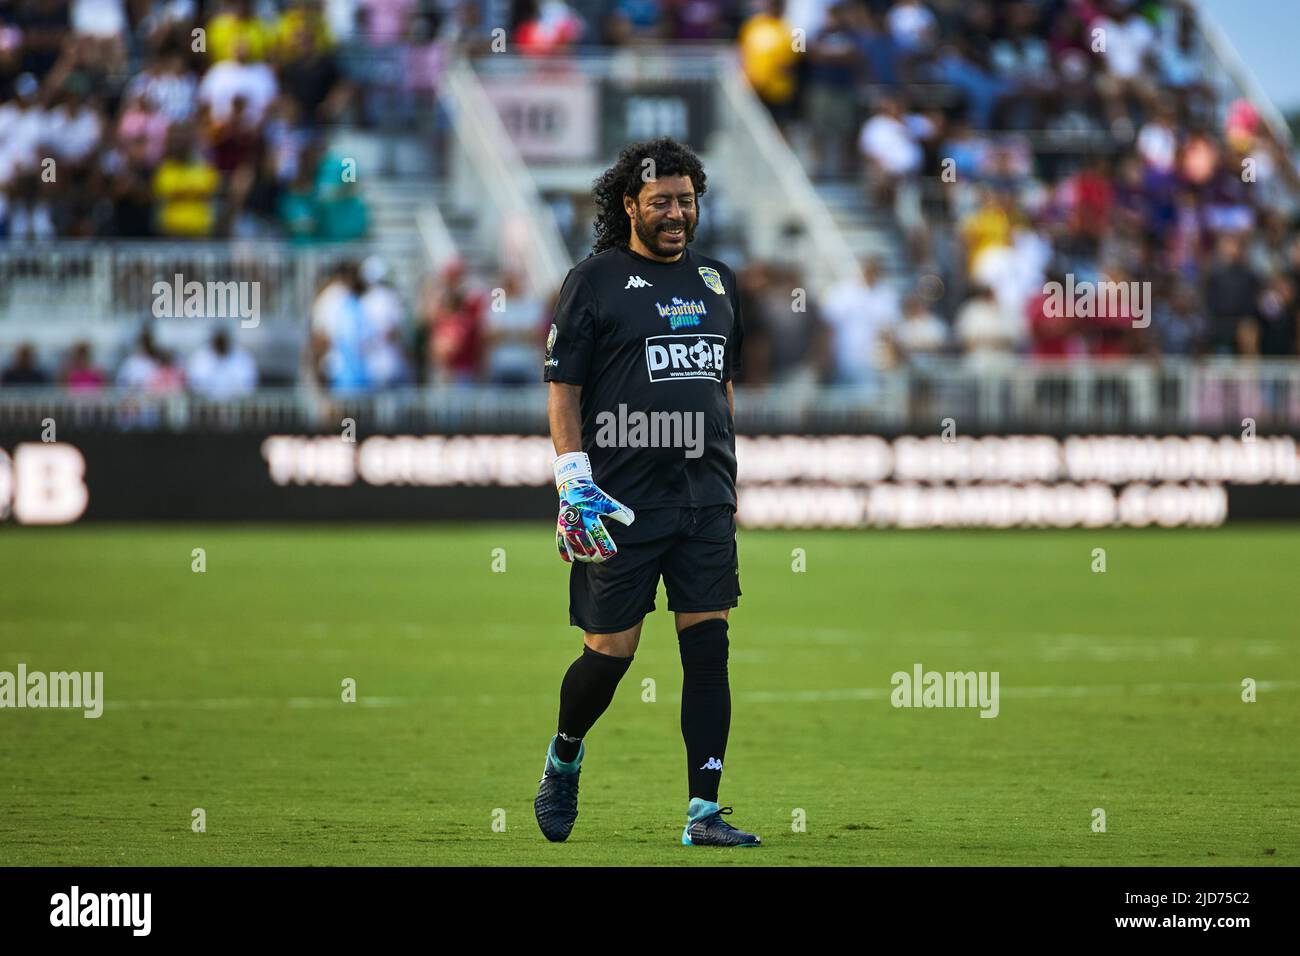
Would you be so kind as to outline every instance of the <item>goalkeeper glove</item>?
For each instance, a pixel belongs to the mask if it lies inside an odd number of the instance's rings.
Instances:
[[[634,511],[604,493],[593,481],[589,456],[583,452],[572,452],[559,456],[554,462],[554,474],[560,498],[556,536],[557,550],[564,561],[602,562],[617,554],[617,547],[601,519],[607,517],[629,526],[634,520]]]

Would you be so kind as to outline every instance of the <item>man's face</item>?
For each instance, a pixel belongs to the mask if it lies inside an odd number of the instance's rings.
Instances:
[[[693,239],[698,219],[695,191],[689,176],[667,176],[645,183],[636,199],[624,196],[624,204],[632,222],[632,226],[641,242],[655,256],[668,259],[678,256]]]

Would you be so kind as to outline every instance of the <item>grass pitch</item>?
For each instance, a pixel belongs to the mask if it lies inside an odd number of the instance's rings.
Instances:
[[[557,712],[558,684],[581,639],[567,624],[567,567],[556,558],[549,527],[93,527],[0,530],[0,671],[104,671],[106,708],[98,721],[69,710],[0,710],[0,865],[431,864],[1296,865],[1300,860],[1300,708],[1300,531],[1285,529],[956,533],[740,532],[742,604],[731,616],[733,717],[722,796],[738,825],[763,835],[765,847],[741,852],[679,846],[687,798],[679,721],[680,661],[663,594],[611,709],[588,737],[578,824],[568,844],[550,845],[539,834],[530,807]],[[974,709],[894,709],[889,677],[920,662],[926,670],[1000,672],[1000,715],[984,720]],[[1258,702],[1243,703],[1241,681],[1258,681]],[[343,679],[356,680],[358,702],[341,701]],[[192,572],[192,548],[206,549],[206,572]],[[1093,573],[1093,548],[1105,548],[1107,572]],[[792,572],[792,549],[805,549],[806,572]],[[206,812],[206,833],[191,830],[194,809]],[[1093,832],[1095,807],[1105,811],[1106,832]],[[493,572],[494,548],[504,549],[505,573]]]

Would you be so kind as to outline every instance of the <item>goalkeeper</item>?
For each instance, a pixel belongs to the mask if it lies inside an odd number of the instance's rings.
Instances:
[[[548,840],[564,841],[574,826],[585,737],[609,704],[636,651],[645,614],[652,611],[661,574],[675,621],[683,670],[681,725],[687,756],[688,808],[682,842],[689,845],[757,845],[760,838],[731,826],[717,800],[729,729],[728,614],[740,595],[734,515],[736,464],[731,380],[741,342],[742,324],[734,272],[724,264],[690,251],[706,181],[699,159],[687,147],[666,138],[628,146],[595,184],[596,240],[592,254],[569,272],[563,285],[548,339],[544,372],[560,502],[556,541],[561,559],[570,562],[570,624],[583,629],[585,646],[562,680],[557,733],[550,743],[535,805],[538,824]],[[647,429],[601,427],[614,420],[651,422]],[[702,435],[687,441],[686,421],[703,423]]]

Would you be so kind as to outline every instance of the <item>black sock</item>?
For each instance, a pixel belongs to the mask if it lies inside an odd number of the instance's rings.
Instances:
[[[683,668],[681,727],[687,750],[689,795],[716,803],[729,730],[731,708],[728,677],[728,621],[720,619],[709,619],[687,628],[679,634],[679,647]]]
[[[561,762],[571,762],[578,756],[581,740],[609,706],[619,682],[634,658],[605,655],[584,645],[583,654],[571,664],[562,682],[557,738],[555,742],[555,755]]]

